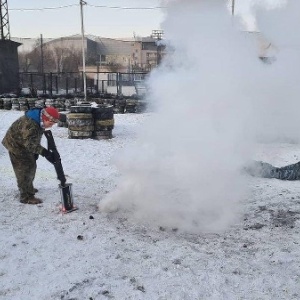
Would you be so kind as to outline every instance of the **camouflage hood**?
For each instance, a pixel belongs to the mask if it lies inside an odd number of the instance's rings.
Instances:
[[[36,109],[32,109],[26,112],[25,115],[29,118],[33,120],[39,125],[41,124],[41,113],[42,109],[38,108],[34,108]]]
[[[18,119],[11,125],[3,139],[2,144],[7,148],[9,152],[16,154],[24,154],[28,153],[41,154],[44,148],[40,145],[43,133],[43,129],[40,124],[40,109],[34,109],[29,111],[23,116]]]

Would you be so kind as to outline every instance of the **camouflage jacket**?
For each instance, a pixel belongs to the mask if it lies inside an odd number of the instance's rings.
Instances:
[[[41,145],[41,141],[44,130],[38,123],[29,117],[25,115],[16,120],[10,127],[2,141],[5,148],[7,148],[9,152],[16,154],[28,153],[41,154],[44,148]]]

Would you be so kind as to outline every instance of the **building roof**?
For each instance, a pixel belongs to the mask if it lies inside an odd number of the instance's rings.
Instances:
[[[40,39],[38,38],[27,38],[11,37],[12,42],[13,41],[22,44],[18,47],[18,51],[21,52],[29,52],[31,51],[40,43]],[[50,38],[43,38],[44,43],[45,42],[47,42],[53,39]]]
[[[84,39],[89,40],[97,44],[97,51],[103,55],[130,55],[132,46],[133,40],[125,39],[116,39],[99,37],[97,36],[87,35]],[[19,52],[28,52],[33,50],[40,43],[39,39],[25,38],[13,38],[13,40],[22,44],[19,48]],[[56,38],[43,38],[43,42],[49,44],[60,42],[73,42],[78,43],[78,47],[81,47],[81,43],[82,35],[74,35],[70,36]]]
[[[127,55],[131,55],[131,48],[134,42],[152,43],[158,41],[151,36],[147,37],[141,37],[137,36],[132,38],[107,38],[91,35],[86,35],[85,38],[94,42],[97,43],[98,51],[100,53],[103,55],[121,55],[119,54]],[[21,44],[21,45],[18,49],[19,52],[30,52],[40,44],[40,38],[24,38],[14,37],[10,39]],[[51,43],[61,41],[61,42],[66,41],[76,41],[81,42],[82,37],[79,33],[75,35],[68,36],[57,38],[43,38],[43,43]]]

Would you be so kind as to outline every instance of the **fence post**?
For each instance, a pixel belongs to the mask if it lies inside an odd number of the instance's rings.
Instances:
[[[45,95],[47,93],[46,82],[46,76],[44,72],[43,75],[43,94]]]
[[[123,74],[121,73],[119,73],[119,88],[117,96],[118,94],[118,96],[122,94],[123,79]]]
[[[99,67],[97,63],[97,69],[96,84],[96,92],[98,95],[99,91]]]
[[[85,76],[84,78],[85,75],[83,71],[82,74],[82,90],[84,90],[85,92],[86,87]]]
[[[33,75],[31,72],[30,77],[30,81],[31,95],[33,92],[33,87],[34,89],[33,84]]]
[[[58,76],[56,73],[55,80],[56,94],[58,94]]]
[[[119,74],[117,71],[116,76],[116,83],[117,91],[117,95],[119,95]]]
[[[53,95],[53,92],[52,87],[53,81],[52,72],[50,72],[50,84],[49,82],[50,86],[50,90],[49,88],[50,92],[50,96],[52,99]]]
[[[75,88],[75,92],[77,95],[77,78],[75,77],[74,79],[75,83],[74,81]]]
[[[66,81],[66,95],[68,95],[69,81],[68,73],[67,72]]]

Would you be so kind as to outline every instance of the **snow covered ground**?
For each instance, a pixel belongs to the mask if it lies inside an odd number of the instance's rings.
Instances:
[[[101,141],[68,139],[66,128],[53,127],[52,131],[60,154],[68,182],[73,184],[74,202],[80,209],[64,216],[59,212],[60,196],[54,167],[40,156],[35,183],[40,198],[44,201],[41,205],[24,205],[19,202],[15,178],[6,150],[0,144],[0,246],[0,300],[100,300],[105,299],[128,300],[287,300],[300,299],[300,186],[298,181],[288,182],[271,179],[254,178],[242,173],[241,168],[248,159],[260,159],[280,167],[300,161],[299,110],[299,61],[300,29],[299,1],[250,1],[267,5],[264,9],[254,11],[255,23],[270,45],[274,46],[276,53],[263,53],[276,57],[273,64],[264,65],[258,57],[257,45],[243,34],[236,18],[234,22],[223,0],[189,1],[166,1],[165,20],[162,25],[165,40],[171,50],[160,67],[152,71],[147,82],[147,100],[155,105],[155,113],[115,115],[114,139]],[[23,113],[0,110],[0,141],[12,122]],[[256,145],[258,139],[265,142]],[[111,210],[116,204],[119,210]]]
[[[114,156],[122,159],[123,147],[135,143],[138,128],[150,117],[152,113],[115,115],[114,139],[108,140],[77,140],[67,139],[67,128],[54,127],[52,130],[68,180],[73,186],[74,199],[80,210],[63,215],[59,211],[60,197],[54,169],[45,159],[39,158],[35,185],[39,190],[37,196],[45,201],[39,206],[19,204],[15,179],[6,150],[0,145],[0,201],[1,205],[0,216],[0,299],[6,300],[97,299],[195,300],[212,299],[300,299],[300,254],[299,250],[300,236],[300,182],[286,182],[277,180],[246,177],[251,193],[244,199],[240,199],[242,209],[241,218],[223,233],[204,233],[192,234],[179,229],[162,226],[158,223],[147,227],[131,220],[128,210],[109,213],[100,211],[98,205],[116,188],[120,174],[114,163]],[[298,161],[300,157],[300,144],[260,144],[256,159],[264,160],[279,166]],[[23,112],[9,111],[0,111],[0,137],[1,141],[9,125]]]

